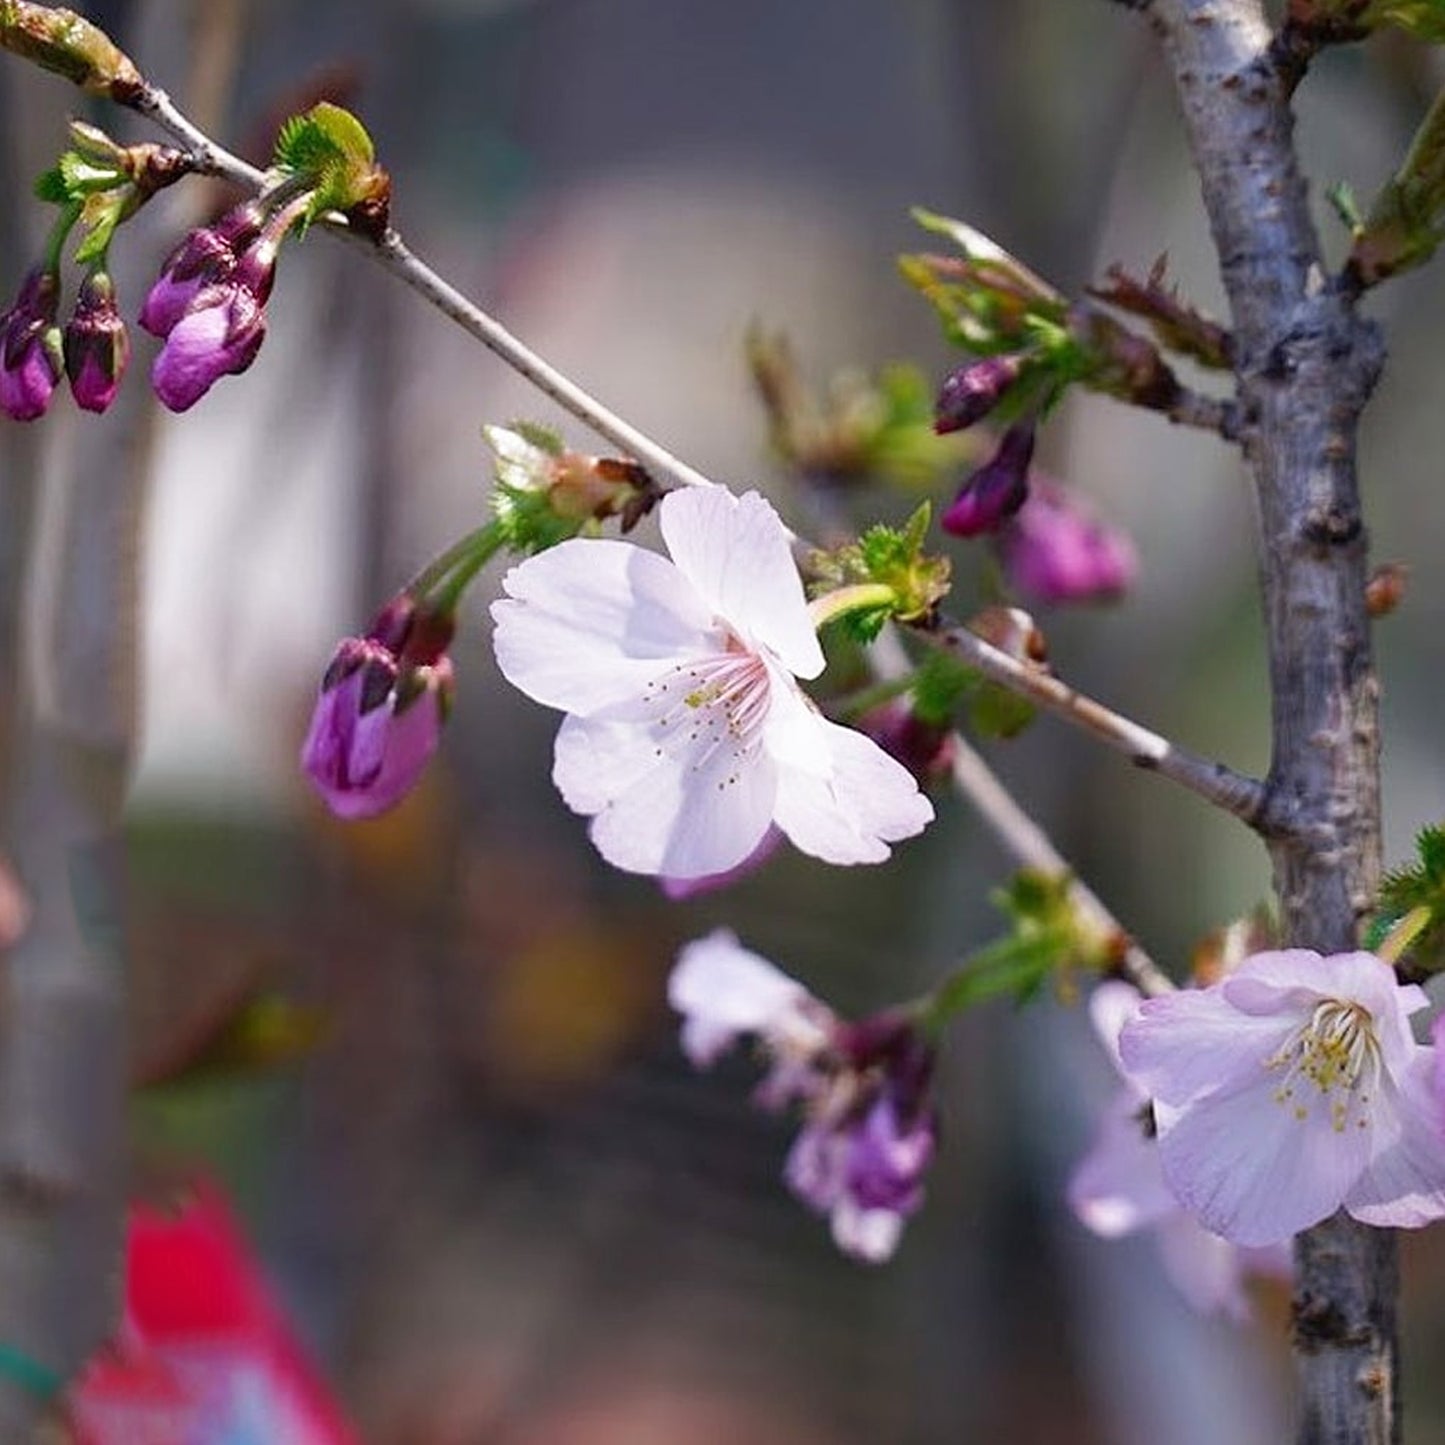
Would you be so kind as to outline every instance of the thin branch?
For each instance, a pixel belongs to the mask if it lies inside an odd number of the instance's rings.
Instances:
[[[1095,927],[1125,941],[1116,971],[1148,997],[1172,991],[1175,985],[1133,938],[1096,894],[1084,884],[1039,823],[1020,804],[975,748],[958,732],[951,735],[951,779],[957,791],[972,806],[1019,864],[1056,876],[1067,875],[1070,879],[1070,898],[1076,909]],[[869,659],[877,676],[889,682],[911,674],[909,659],[895,631],[887,628],[870,650]]]
[[[1128,758],[1137,767],[1164,775],[1263,833],[1270,834],[1277,825],[1268,805],[1268,791],[1262,782],[1182,748],[1033,665],[1022,662],[962,626],[920,633],[926,640],[954,654],[994,682],[1024,696],[1053,713],[1076,724]]]
[[[376,242],[353,231],[339,218],[326,226],[366,249],[387,269],[588,427],[653,470],[687,486],[711,485],[711,480],[615,413],[537,354],[413,254],[392,228]],[[1138,766],[1157,771],[1257,827],[1262,826],[1264,791],[1260,783],[1189,753],[1044,674],[1023,665],[967,632],[939,634],[940,640],[1002,686],[1021,693],[1078,724],[1126,754]],[[145,86],[133,104],[189,148],[196,168],[256,190],[265,185],[265,175],[215,144],[178,111],[165,93]],[[1177,419],[1202,426],[1210,403],[1203,397]],[[1220,429],[1225,403],[1213,425]]]
[[[1164,413],[1174,423],[1215,433],[1227,441],[1237,441],[1243,432],[1238,404],[1231,399],[1215,398],[1182,386]]]

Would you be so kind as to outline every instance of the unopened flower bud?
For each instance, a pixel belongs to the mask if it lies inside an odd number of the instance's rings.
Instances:
[[[1023,357],[1017,354],[984,357],[959,367],[947,376],[941,386],[935,408],[934,431],[940,435],[969,428],[989,414],[1018,378],[1023,368]]]
[[[172,328],[152,368],[152,382],[159,399],[171,410],[182,413],[199,400],[222,375],[241,373],[251,365],[265,337],[265,316],[261,303],[244,287],[221,283],[201,293],[189,311]]]
[[[76,403],[86,410],[103,413],[114,400],[129,359],[130,347],[127,331],[116,304],[114,286],[108,274],[98,270],[88,274],[82,283],[75,308],[64,332],[63,347],[65,366]]]
[[[951,731],[947,726],[922,720],[907,699],[894,699],[865,713],[857,722],[860,730],[872,738],[891,756],[909,770],[921,785],[945,775],[952,765],[956,749]]]
[[[28,274],[12,307],[0,316],[0,409],[16,420],[32,420],[44,414],[62,373],[64,363],[60,329],[56,323],[60,289],[58,274],[53,270],[38,266]]]
[[[993,457],[969,477],[941,519],[942,529],[954,536],[969,537],[996,530],[1022,507],[1028,496],[1028,472],[1034,449],[1034,429],[1032,421],[1012,426],[1004,435]]]
[[[380,612],[366,637],[343,639],[326,672],[301,757],[303,769],[334,815],[346,819],[371,818],[393,807],[415,786],[437,747],[450,702],[454,672],[445,651],[452,635],[452,618],[425,611],[404,593]]]
[[[254,204],[248,202],[229,211],[212,226],[199,228],[190,232],[167,259],[144,304],[139,320],[142,327],[157,337],[165,338],[206,287],[226,279],[235,270],[240,252],[251,245],[261,233],[261,216]]]
[[[1043,603],[1091,602],[1117,598],[1131,585],[1137,572],[1137,554],[1127,535],[1098,521],[1078,498],[1051,484],[1040,483],[1013,521],[997,537],[997,548],[1006,575],[1013,588]]]

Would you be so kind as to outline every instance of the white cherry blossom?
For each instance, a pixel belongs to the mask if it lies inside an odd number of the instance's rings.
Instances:
[[[1220,983],[1145,1001],[1121,1033],[1120,1056],[1131,1079],[1153,1099],[1163,1178],[1183,1205],[1209,1229],[1240,1245],[1275,1244],[1343,1209],[1363,1223],[1415,1228],[1445,1215],[1445,1148],[1430,1093],[1435,1049],[1414,1042],[1408,1018],[1428,1002],[1420,987],[1400,984],[1391,968],[1374,954],[1359,952],[1328,956],[1300,949],[1256,954]]]
[[[911,775],[863,734],[824,719],[796,681],[817,676],[824,666],[785,529],[770,504],[755,492],[738,497],[717,486],[671,492],[660,505],[661,529],[671,560],[622,541],[569,540],[518,565],[503,580],[506,597],[493,605],[496,657],[503,674],[530,698],[568,713],[556,740],[553,778],[569,808],[592,819],[591,838],[617,868],[679,880],[724,873],[750,856],[773,824],[803,851],[838,865],[883,861],[892,842],[915,835],[934,815]]]

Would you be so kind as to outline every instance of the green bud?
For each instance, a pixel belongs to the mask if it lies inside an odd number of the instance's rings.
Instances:
[[[0,46],[66,78],[90,92],[100,94],[126,105],[144,89],[144,79],[131,61],[99,27],[70,10],[31,3],[26,0],[4,0],[0,5]]]

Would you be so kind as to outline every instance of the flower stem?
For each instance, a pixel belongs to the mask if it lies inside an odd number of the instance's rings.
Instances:
[[[79,202],[73,202],[63,205],[46,240],[45,259],[46,269],[52,272],[58,271],[61,263],[61,253],[70,234],[81,215],[83,205]]]
[[[440,613],[454,611],[464,591],[488,562],[506,543],[505,529],[499,520],[494,520],[467,534],[431,562],[404,589],[418,600]]]

